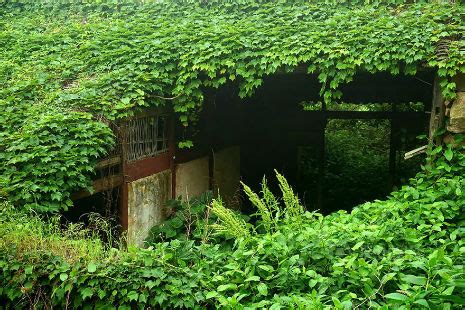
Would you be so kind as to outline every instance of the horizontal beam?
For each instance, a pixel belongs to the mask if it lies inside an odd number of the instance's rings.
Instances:
[[[90,192],[87,190],[82,190],[71,195],[71,199],[74,200],[82,199],[83,198],[88,197],[97,193],[112,189],[113,188],[117,187],[123,184],[123,175],[112,175],[107,177],[95,180],[92,186],[93,190],[94,191]]]
[[[147,177],[165,170],[171,169],[171,164],[172,156],[169,152],[165,152],[167,153],[160,154],[153,157],[150,157],[124,163],[124,168],[125,182],[131,182],[143,178]]]
[[[315,116],[325,116],[329,119],[418,119],[425,118],[428,112],[420,111],[421,112],[413,111],[402,112],[398,111],[324,111],[305,111],[306,114],[312,114]]]
[[[102,160],[98,162],[95,168],[98,170],[98,169],[102,169],[120,164],[121,162],[121,158],[118,154],[117,156],[110,157]]]

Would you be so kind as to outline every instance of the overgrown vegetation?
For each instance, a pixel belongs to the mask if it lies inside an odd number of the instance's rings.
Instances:
[[[0,4],[0,45],[7,47],[0,50],[0,159],[0,188],[17,207],[30,208],[40,211],[56,211],[68,208],[70,193],[88,185],[95,158],[103,155],[112,143],[112,135],[107,125],[129,115],[138,109],[170,104],[184,126],[193,121],[203,102],[203,89],[216,88],[228,82],[238,83],[241,97],[250,95],[262,82],[263,77],[283,70],[288,72],[303,64],[321,83],[321,98],[329,103],[337,101],[341,96],[338,86],[351,81],[357,71],[415,74],[420,67],[438,71],[445,97],[450,98],[455,95],[455,84],[450,80],[458,71],[465,71],[463,52],[464,6],[446,1],[312,1],[290,0],[277,2],[256,0],[222,1],[149,1],[127,0],[80,1],[2,0]],[[181,141],[180,145],[190,146],[189,142]],[[441,53],[437,53],[438,44],[442,46]]]
[[[170,241],[175,239],[188,240],[197,240],[205,242],[211,237],[211,231],[208,224],[212,224],[216,219],[216,218],[208,207],[211,202],[213,197],[211,192],[207,192],[199,197],[191,199],[187,201],[177,200],[171,201],[168,207],[171,214],[168,217],[162,224],[154,226],[151,230],[147,239],[146,242],[151,243]]]
[[[234,237],[234,246],[225,248],[215,240],[190,240],[183,238],[154,244],[146,249],[131,249],[124,251],[94,247],[97,241],[90,239],[79,239],[85,251],[77,256],[81,259],[68,259],[64,252],[45,247],[40,251],[16,246],[34,239],[35,231],[44,231],[44,227],[54,227],[30,215],[26,217],[10,209],[1,211],[0,264],[0,303],[6,307],[47,306],[68,307],[88,307],[128,309],[132,307],[190,308],[217,307],[240,309],[267,308],[273,309],[288,308],[310,309],[391,308],[432,308],[461,309],[465,304],[465,202],[464,189],[465,150],[463,137],[456,137],[455,145],[431,147],[423,171],[387,200],[363,204],[349,213],[342,211],[325,216],[304,210],[298,198],[282,176],[277,174],[281,192],[279,198],[270,191],[264,181],[261,193],[254,193],[244,185],[247,196],[257,208],[256,224],[251,226],[216,200],[210,204],[210,210],[219,219],[212,227],[216,233]],[[59,239],[65,249],[74,240],[55,229],[51,228],[44,239]],[[29,230],[30,222],[36,230]]]
[[[255,193],[244,184],[244,191],[257,210],[250,222],[224,206],[219,198],[206,204],[182,205],[164,230],[154,231],[148,249],[114,248],[111,231],[106,243],[98,233],[73,224],[63,229],[57,218],[48,218],[41,212],[62,210],[71,206],[70,192],[87,186],[96,160],[114,144],[110,124],[142,108],[170,104],[185,126],[195,120],[195,111],[201,108],[204,88],[216,88],[228,82],[239,83],[240,96],[250,95],[261,83],[264,76],[283,70],[291,71],[303,63],[321,82],[321,98],[329,104],[342,97],[337,87],[350,81],[357,71],[415,74],[420,67],[437,71],[445,97],[454,97],[455,85],[450,79],[459,71],[464,72],[463,41],[465,8],[461,5],[440,1],[285,1],[249,0],[228,2],[218,1],[72,1],[0,0],[0,45],[9,47],[0,50],[0,194],[13,203],[0,203],[0,308],[90,308],[105,309],[160,308],[308,309],[393,308],[430,308],[461,309],[465,304],[465,178],[465,138],[456,136],[453,145],[430,147],[427,161],[422,172],[386,200],[362,204],[349,213],[341,211],[326,216],[306,210],[283,176],[277,173],[280,195],[273,193],[263,180],[261,193]]]

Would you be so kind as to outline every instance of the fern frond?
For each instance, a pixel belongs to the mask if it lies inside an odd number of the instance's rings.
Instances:
[[[241,182],[242,185],[247,196],[249,200],[253,205],[257,207],[257,214],[260,215],[261,219],[261,223],[267,232],[271,232],[272,227],[273,223],[272,217],[272,213],[271,211],[260,197],[249,187],[245,184]]]
[[[279,174],[277,170],[275,170],[276,176],[278,180],[280,189],[282,193],[283,199],[285,206],[285,214],[286,218],[291,218],[298,219],[304,214],[304,210],[300,203],[298,196],[294,192],[292,188],[287,181],[283,175]]]
[[[231,210],[223,206],[221,199],[213,199],[213,200],[210,206],[213,214],[217,216],[219,223],[212,225],[212,227],[216,232],[217,234],[221,234],[233,237],[237,239],[244,238],[244,239],[250,236],[250,232],[247,227],[246,222]]]

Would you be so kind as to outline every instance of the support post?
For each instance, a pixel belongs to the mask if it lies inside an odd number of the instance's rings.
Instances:
[[[126,145],[127,138],[126,136],[127,132],[127,128],[126,124],[123,124],[120,129],[118,133],[119,142],[121,143],[121,155],[122,161],[121,166],[123,177],[121,188],[120,214],[120,223],[123,231],[127,231],[129,223],[128,222],[128,195],[127,172],[127,143]]]
[[[325,135],[327,123],[326,105],[323,101],[322,106],[322,123],[321,128],[319,145],[320,145],[319,161],[318,174],[318,180],[317,203],[317,208],[322,211],[324,204],[324,182],[326,170],[325,142]]]
[[[434,82],[433,91],[433,99],[431,109],[431,114],[429,128],[429,136],[430,142],[439,142],[434,140],[434,136],[437,130],[444,126],[445,113],[445,109],[444,100],[440,87],[439,79],[436,75]]]
[[[397,155],[396,157],[397,147],[398,133],[397,129],[398,123],[396,118],[392,117],[390,120],[390,131],[389,154],[389,182],[388,184],[390,192],[393,189],[397,182],[397,177],[396,173],[397,167]],[[395,112],[397,108],[395,102],[392,106],[392,111]]]

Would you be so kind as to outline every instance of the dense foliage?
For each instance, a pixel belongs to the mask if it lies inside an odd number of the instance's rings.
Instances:
[[[180,121],[186,125],[195,117],[195,111],[201,107],[204,87],[218,87],[231,80],[240,85],[240,96],[250,95],[262,82],[263,77],[281,70],[291,71],[301,64],[305,64],[310,74],[316,75],[321,83],[321,97],[328,102],[336,100],[341,96],[338,86],[351,80],[357,71],[379,72],[386,71],[395,74],[413,74],[420,68],[437,69],[446,96],[453,97],[455,85],[449,79],[459,71],[464,71],[463,42],[465,8],[461,5],[440,1],[384,1],[251,1],[75,1],[2,0],[0,4],[0,46],[7,47],[0,49],[0,151],[0,185],[4,194],[18,206],[31,207],[41,210],[58,210],[68,207],[71,189],[88,185],[92,159],[102,155],[112,141],[107,124],[130,114],[138,108],[170,104],[179,115]],[[440,40],[451,40],[445,56],[437,57],[436,48]],[[69,171],[66,175],[60,173],[62,165]],[[50,139],[56,141],[50,153]],[[80,126],[77,132],[69,127]]]
[[[170,308],[202,308],[207,306],[240,309],[271,308],[318,309],[383,308],[424,308],[461,309],[465,304],[465,214],[464,178],[465,158],[463,140],[458,137],[456,146],[431,148],[424,170],[411,180],[411,184],[394,193],[388,200],[364,204],[347,213],[342,211],[326,216],[305,211],[284,178],[277,173],[281,193],[279,200],[264,183],[261,193],[254,193],[245,185],[244,190],[252,203],[257,207],[256,224],[252,227],[215,199],[208,208],[219,220],[210,227],[218,233],[235,239],[233,247],[225,247],[211,240],[195,241],[185,236],[180,240],[153,244],[149,249],[105,250],[103,244],[91,236],[76,236],[67,232],[60,233],[54,224],[47,224],[33,215],[23,215],[8,207],[3,207],[0,214],[0,305],[7,307],[46,306],[109,309],[121,309],[153,307]]]

